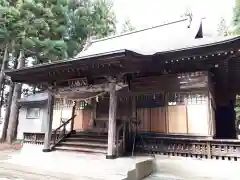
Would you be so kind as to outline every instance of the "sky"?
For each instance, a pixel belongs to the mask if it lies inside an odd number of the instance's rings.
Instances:
[[[235,0],[113,0],[114,6],[114,10],[116,14],[118,23],[118,29],[120,29],[125,19],[129,19],[131,22],[137,29],[149,27],[161,24],[165,21],[170,21],[179,20],[186,10],[190,8],[193,14],[193,18],[204,18],[204,28],[207,32],[211,33],[215,33],[219,22],[222,16],[230,24],[232,17],[232,10],[235,4]]]

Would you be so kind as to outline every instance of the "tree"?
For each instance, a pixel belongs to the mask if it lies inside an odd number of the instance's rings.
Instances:
[[[27,59],[31,58],[34,64],[37,64],[52,61],[56,61],[61,59],[74,57],[82,49],[85,42],[88,37],[91,36],[103,37],[115,32],[115,16],[112,10],[112,5],[106,1],[102,0],[89,1],[87,0],[34,0],[25,1],[19,0],[6,1],[0,0],[0,23],[2,21],[0,28],[0,41],[2,39],[0,46],[1,54],[4,54],[5,47],[9,47],[7,54],[15,57],[13,58],[18,64],[18,68],[23,67]],[[7,129],[7,141],[11,144],[17,127],[18,111],[19,109],[18,100],[21,96],[22,88],[21,84],[14,84],[10,89],[13,94],[9,99],[13,98],[10,108],[9,122]],[[14,49],[14,55],[8,52]]]
[[[18,36],[21,31],[23,28],[21,24],[19,23],[15,23],[20,21],[20,18],[19,13],[16,8],[10,6],[10,4],[13,2],[9,1],[1,0],[0,3],[0,49],[4,52],[1,69],[0,74],[0,88],[4,87],[3,86],[4,78],[4,70],[6,69],[8,62],[9,51],[11,47],[11,45],[13,45],[15,40],[18,39]]]
[[[1,142],[5,142],[7,135],[7,133],[9,121],[11,107],[13,94],[15,86],[14,82],[13,84],[9,79],[6,79],[7,83],[4,84],[9,84],[9,88],[8,93],[4,96],[6,96],[5,99],[6,99],[4,103],[2,104],[5,104],[5,114],[3,120],[4,118],[4,121],[1,138]],[[15,59],[15,44],[13,40],[11,56],[10,55],[11,59],[11,60],[14,64],[13,65],[13,69],[16,69],[17,67],[18,62]]]
[[[18,119],[19,108],[19,104],[18,100],[20,99],[21,95],[22,84],[18,83],[15,83],[13,91],[12,100],[10,108],[9,120],[7,132],[7,142],[11,144],[14,138],[15,132],[17,131]],[[18,62],[18,66],[17,69],[24,67],[24,62],[25,64],[24,57],[24,52],[22,49],[19,54]]]
[[[112,4],[104,0],[97,0],[93,1],[86,0],[80,1],[72,0],[68,0],[68,8],[67,12],[68,16],[67,30],[68,28],[67,34],[65,38],[65,43],[66,41],[68,49],[67,51],[68,57],[73,57],[81,51],[88,37],[93,36],[100,38],[110,35],[115,33],[116,29],[115,22],[116,24],[116,19],[115,15],[112,10]]]
[[[235,0],[235,6],[233,12],[233,31],[235,34],[239,34],[240,32],[240,0]]]
[[[219,24],[218,23],[218,28],[217,32],[218,30],[218,35],[225,36],[227,36],[229,33],[229,29],[227,25],[226,20],[222,17]]]
[[[136,29],[131,23],[129,19],[125,20],[125,21],[122,26],[122,33],[126,32],[130,32],[136,30]]]

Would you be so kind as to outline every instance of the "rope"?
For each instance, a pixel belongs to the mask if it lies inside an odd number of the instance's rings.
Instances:
[[[85,98],[78,98],[74,99],[70,98],[66,98],[69,100],[78,101],[85,101],[85,102],[94,98],[96,98],[96,99],[100,96],[102,96],[108,92],[102,92],[96,95]],[[98,101],[98,100],[97,99],[97,101]]]

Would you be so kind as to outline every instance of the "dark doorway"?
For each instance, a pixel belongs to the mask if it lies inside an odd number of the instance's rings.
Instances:
[[[221,139],[235,139],[236,137],[235,120],[235,112],[233,103],[232,103],[228,106],[220,106],[216,107],[216,138]]]

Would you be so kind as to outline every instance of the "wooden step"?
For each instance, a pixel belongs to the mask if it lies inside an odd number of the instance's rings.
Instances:
[[[97,138],[83,137],[73,137],[71,136],[64,139],[65,143],[67,141],[77,142],[75,141],[80,142],[87,142],[85,141],[92,142],[107,142],[108,140],[109,139]]]
[[[106,150],[101,149],[89,148],[76,147],[62,146],[58,146],[54,148],[55,150],[70,151],[83,152],[98,153],[104,153],[105,155],[106,151]]]
[[[88,131],[77,131],[79,132],[75,132],[75,134],[88,134],[99,135],[103,135],[107,136],[109,134],[105,132]]]
[[[75,133],[77,134],[72,134],[69,136],[74,137],[92,137],[96,138],[94,137],[99,138],[104,138],[102,139],[107,138],[109,137],[107,135],[103,135],[99,134],[101,135],[97,134],[93,134],[89,133],[90,134],[86,133]]]
[[[96,147],[107,148],[107,143],[92,142],[75,142],[69,141],[65,141],[63,142],[62,142],[58,145],[63,145],[72,146],[76,147],[81,146]]]

